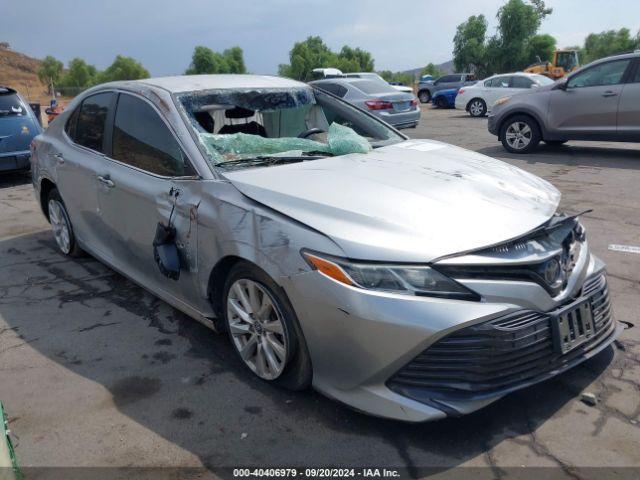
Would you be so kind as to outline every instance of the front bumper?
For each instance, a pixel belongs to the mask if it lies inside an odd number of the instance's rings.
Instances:
[[[559,359],[551,353],[546,358],[548,363],[528,376],[516,376],[497,386],[466,395],[446,388],[438,390],[415,382],[398,382],[399,376],[408,369],[415,369],[416,364],[437,342],[469,327],[487,325],[503,317],[531,310],[530,306],[519,302],[514,298],[507,302],[506,289],[504,300],[478,302],[398,295],[380,292],[365,291],[340,284],[313,270],[281,280],[297,314],[309,349],[313,367],[315,388],[328,396],[372,415],[414,422],[431,420],[468,413],[483,407],[510,392],[544,380],[572,367],[601,351],[614,340],[620,331],[612,317],[602,329],[603,334]],[[602,262],[593,260],[586,275],[590,279],[604,275]],[[526,288],[537,288],[529,284]]]
[[[488,117],[488,122],[487,127],[489,132],[494,135],[499,136],[499,122],[497,116],[491,113],[490,113]]]
[[[24,170],[30,170],[30,150],[25,151],[9,152],[4,153],[0,153],[0,172],[4,172]]]

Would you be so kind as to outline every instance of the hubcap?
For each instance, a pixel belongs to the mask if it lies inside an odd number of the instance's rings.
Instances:
[[[525,149],[531,141],[532,135],[532,130],[525,122],[513,122],[507,129],[505,135],[508,145],[517,150]]]
[[[476,101],[471,104],[470,109],[472,115],[477,116],[481,115],[483,110],[483,108],[481,102],[477,101]]]
[[[66,254],[70,253],[71,238],[69,221],[63,206],[59,201],[51,199],[48,204],[49,219],[53,230],[54,237],[61,251]]]
[[[228,324],[234,345],[249,368],[260,377],[267,380],[272,380],[281,375],[287,360],[287,347],[282,316],[270,295],[263,286],[256,282],[246,279],[240,279],[233,283],[229,291],[227,301],[227,314]]]

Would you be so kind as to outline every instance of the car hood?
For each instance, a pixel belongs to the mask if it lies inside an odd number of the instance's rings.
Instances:
[[[406,262],[428,262],[443,256],[470,251],[517,238],[544,223],[555,213],[561,194],[548,182],[506,163],[460,148],[434,141],[412,140],[377,149],[367,154],[354,154],[286,165],[230,171],[223,173],[243,194],[323,233],[333,239],[349,258]]]

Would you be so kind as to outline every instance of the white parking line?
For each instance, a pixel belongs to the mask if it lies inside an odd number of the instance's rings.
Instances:
[[[631,253],[640,254],[640,246],[622,245],[614,244],[610,244],[608,248],[609,250],[614,251],[629,253]]]

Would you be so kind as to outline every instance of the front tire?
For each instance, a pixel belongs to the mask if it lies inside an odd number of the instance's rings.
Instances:
[[[83,252],[77,243],[69,216],[64,203],[57,189],[53,188],[49,193],[47,203],[49,220],[52,227],[54,238],[59,249],[63,254],[72,257],[77,257],[82,256]]]
[[[469,113],[472,117],[476,117],[476,118],[485,116],[487,112],[487,107],[485,101],[481,99],[477,98],[473,99],[469,102],[468,109]]]
[[[436,100],[436,104],[438,108],[444,109],[448,107],[448,104],[445,98],[441,97],[438,97]]]
[[[500,131],[500,139],[505,149],[511,153],[515,153],[520,154],[529,153],[535,149],[541,140],[541,134],[537,122],[531,117],[524,115],[516,115],[506,120],[502,125]]]
[[[418,93],[418,97],[421,103],[429,103],[431,100],[431,95],[429,91],[427,90],[423,90]]]
[[[232,345],[247,368],[260,378],[268,382],[293,390],[303,390],[311,384],[312,372],[311,363],[304,338],[293,308],[281,288],[264,272],[248,262],[240,262],[232,268],[226,280],[223,295],[223,315]]]

